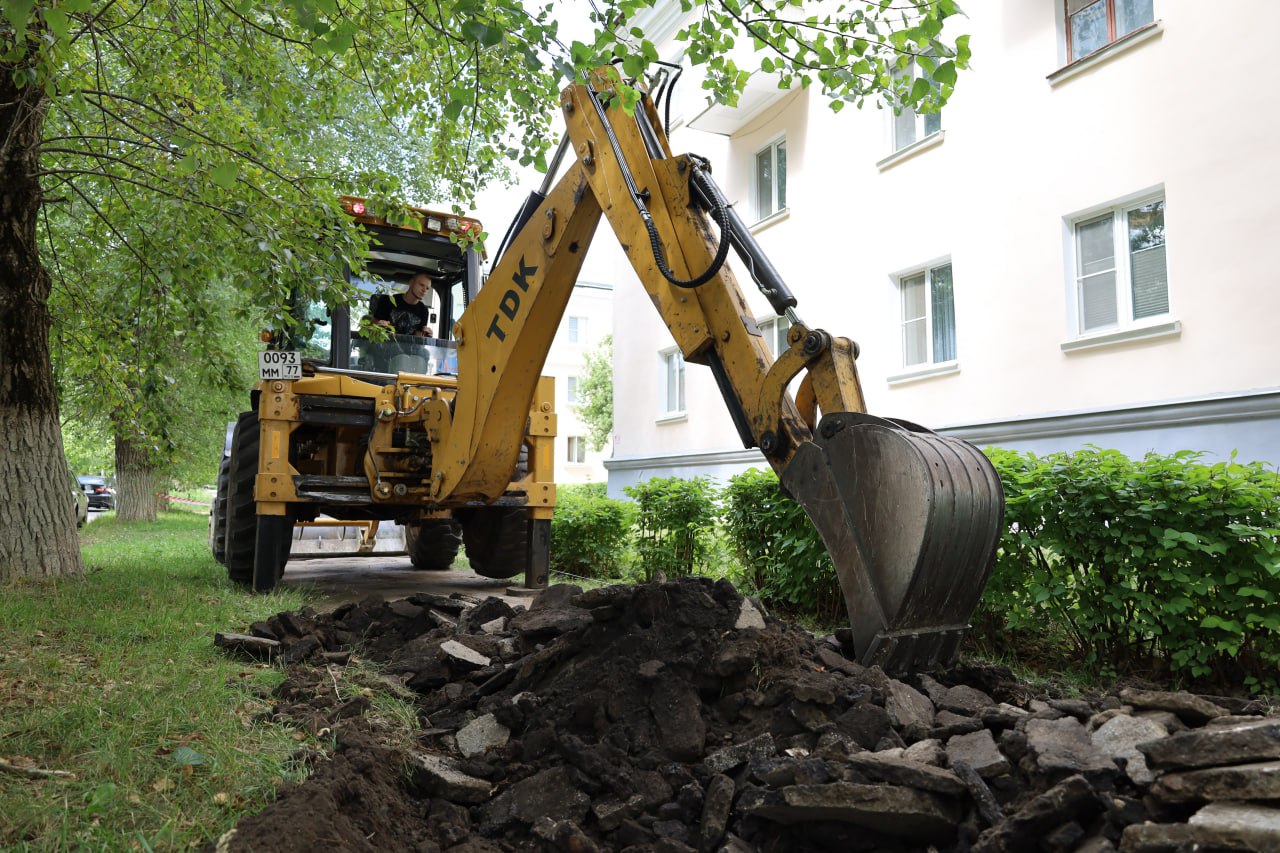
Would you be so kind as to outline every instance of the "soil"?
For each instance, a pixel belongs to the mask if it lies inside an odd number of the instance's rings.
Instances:
[[[1126,776],[1124,762],[1045,759],[1028,740],[1028,719],[1086,723],[1128,708],[1114,695],[1065,700],[1038,694],[1003,668],[976,665],[898,680],[849,660],[836,637],[817,638],[768,614],[725,582],[689,577],[673,582],[582,591],[575,586],[552,586],[524,609],[501,600],[419,595],[389,602],[374,598],[329,612],[283,613],[249,628],[287,667],[288,677],[273,696],[272,721],[334,736],[332,752],[306,756],[312,773],[216,843],[217,851],[402,850],[459,853],[511,851],[733,851],[965,851],[1035,849],[1116,850],[1126,827],[1147,821],[1185,822],[1190,809],[1150,802],[1140,781]],[[382,688],[412,697],[420,725],[410,744],[386,735],[366,695],[342,699],[328,669],[346,665],[354,654],[385,672]],[[989,732],[994,762],[972,767],[951,745]],[[1258,703],[1218,698],[1232,714],[1260,713]],[[261,653],[261,648],[229,642],[227,649]]]

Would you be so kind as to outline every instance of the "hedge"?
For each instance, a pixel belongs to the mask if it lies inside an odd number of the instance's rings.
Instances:
[[[572,484],[559,487],[557,505],[552,521],[550,566],[553,570],[580,577],[608,579],[617,577],[623,568],[635,509],[630,504],[606,498],[604,483],[596,484]]]
[[[982,606],[1012,628],[1042,631],[1048,620],[1069,640],[1078,659],[1115,672],[1165,667],[1176,675],[1255,685],[1262,679],[1273,683],[1280,659],[1280,474],[1259,464],[1202,463],[1200,454],[1189,452],[1132,460],[1118,452],[1095,449],[1040,457],[994,449],[987,451],[1000,473],[1006,493],[1008,526]]]
[[[623,489],[635,502],[637,507],[635,545],[639,566],[646,581],[664,575],[669,577],[687,575],[707,565],[717,513],[713,487],[709,479],[700,477],[691,479],[671,478],[653,478]]]
[[[1036,648],[1055,647],[1052,653],[1101,673],[1166,672],[1180,678],[1270,689],[1280,687],[1280,476],[1260,464],[1206,463],[1193,451],[1133,460],[1116,451],[1093,448],[1073,453],[1038,456],[999,449],[986,450],[1004,482],[1007,503],[1006,526],[995,567],[975,619],[990,646],[1011,636]],[[553,527],[553,567],[576,565],[580,575],[618,574],[629,528],[642,577],[672,576],[708,568],[717,530],[723,533],[738,564],[736,579],[770,602],[827,622],[842,618],[842,599],[835,573],[814,528],[798,505],[781,495],[774,473],[754,469],[735,477],[718,493],[707,480],[654,479],[626,490],[636,503],[634,511],[604,497],[602,486],[589,498],[564,489]]]

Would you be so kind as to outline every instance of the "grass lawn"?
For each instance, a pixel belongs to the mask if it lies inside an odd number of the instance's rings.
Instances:
[[[302,605],[296,592],[254,596],[231,584],[207,549],[207,516],[174,512],[153,523],[123,523],[108,515],[80,531],[87,574],[85,580],[5,586],[0,604],[0,757],[11,766],[0,775],[0,848],[8,850],[183,850],[217,837],[246,812],[256,812],[284,780],[300,772],[289,762],[304,735],[257,719],[269,706],[262,696],[283,677],[275,667],[229,659],[212,645],[216,630],[241,630],[254,620]],[[65,773],[70,776],[32,776],[21,769]]]

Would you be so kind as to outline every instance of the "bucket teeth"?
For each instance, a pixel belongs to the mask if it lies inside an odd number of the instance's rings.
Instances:
[[[801,446],[782,476],[783,485],[806,510],[831,554],[850,616],[856,653],[862,662],[895,673],[953,662],[991,570],[1003,523],[1003,494],[995,468],[975,446],[961,440],[940,436],[911,424],[854,413],[835,413],[823,417],[813,441]]]

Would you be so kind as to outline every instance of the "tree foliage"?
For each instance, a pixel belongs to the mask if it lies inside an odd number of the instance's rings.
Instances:
[[[583,371],[578,383],[577,396],[577,414],[587,426],[587,437],[592,450],[600,451],[606,444],[613,433],[613,358],[612,335],[604,337],[592,351],[585,354]]]
[[[870,99],[896,110],[907,108],[920,112],[937,112],[952,94],[959,72],[969,66],[970,52],[967,34],[944,34],[948,20],[962,13],[955,0],[899,0],[895,2],[802,2],[798,0],[679,0],[681,9],[689,16],[675,38],[684,45],[686,59],[693,65],[706,67],[705,87],[710,99],[733,106],[754,71],[775,75],[780,88],[818,86],[834,111],[850,105],[861,107]],[[658,55],[654,46],[632,22],[636,14],[654,5],[653,0],[623,0],[599,8],[593,19],[600,25],[594,45],[574,45],[574,57],[601,54],[622,56],[625,73],[635,76]],[[914,61],[920,74],[903,74]],[[745,68],[737,63],[750,56]]]
[[[49,352],[50,308],[58,309],[61,382],[92,409],[117,411],[117,435],[156,450],[160,464],[174,460],[180,427],[171,402],[233,378],[217,337],[250,317],[277,324],[285,319],[291,293],[335,303],[351,296],[339,269],[360,266],[366,239],[337,207],[339,191],[368,195],[392,217],[408,201],[465,205],[484,182],[502,174],[509,160],[542,165],[551,143],[550,114],[563,79],[614,58],[632,76],[658,57],[656,48],[633,23],[652,0],[610,0],[592,7],[598,33],[588,42],[561,42],[555,4],[527,5],[516,0],[462,0],[433,4],[380,0],[0,0],[0,252],[0,427],[31,426],[16,443],[47,444],[58,422]],[[707,65],[711,93],[731,104],[748,76],[726,52],[740,41],[756,48],[761,71],[778,74],[781,85],[818,83],[835,105],[861,102],[880,91],[894,107],[930,108],[944,101],[969,55],[964,40],[943,41],[943,22],[957,11],[950,0],[827,5],[684,1],[693,21],[680,32],[691,61]],[[32,560],[77,571],[73,537],[59,534],[7,549],[0,576],[28,571]],[[60,483],[61,452],[25,457],[8,451],[0,459],[0,476],[13,482]],[[29,501],[52,513],[58,489],[39,485]],[[42,528],[35,514],[9,519],[7,531]],[[915,57],[923,84],[899,73]]]

